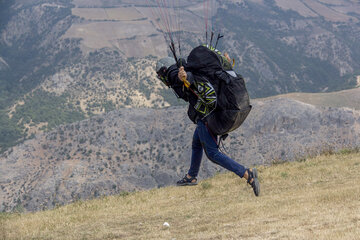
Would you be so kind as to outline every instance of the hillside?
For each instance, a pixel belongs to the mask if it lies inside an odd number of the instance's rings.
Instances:
[[[284,94],[267,98],[264,99],[270,100],[268,99],[286,98],[295,100],[316,106],[327,107],[333,107],[335,108],[344,107],[357,110],[360,110],[360,88],[354,88],[356,89],[345,90],[337,92],[327,93],[294,93]]]
[[[360,154],[344,151],[334,155],[327,154],[313,158],[290,163],[279,164],[268,167],[259,167],[261,186],[261,196],[256,198],[243,180],[230,173],[217,175],[210,179],[201,181],[199,185],[192,187],[169,187],[133,193],[124,192],[113,197],[101,197],[95,200],[78,202],[49,211],[34,213],[0,214],[0,238],[9,239],[147,239],[315,239],[322,240],[357,239],[360,233],[360,174]],[[163,222],[168,222],[170,227],[163,226]]]
[[[181,105],[154,76],[152,69],[157,59],[169,53],[162,33],[157,26],[158,18],[152,14],[156,9],[156,1],[54,0],[0,0],[0,152],[31,138],[37,133],[51,130],[60,125],[75,122],[120,108],[143,107],[158,108]],[[208,17],[214,25],[215,35],[220,31],[226,36],[220,41],[219,49],[228,52],[236,61],[236,69],[245,77],[251,97],[264,97],[293,92],[327,92],[355,87],[359,78],[360,48],[360,10],[358,1],[344,0],[323,1],[315,0],[294,0],[290,1],[236,0],[219,1],[211,0],[213,8]],[[183,34],[182,48],[184,57],[194,47],[204,42],[204,13],[202,0],[192,1],[181,1]]]
[[[191,141],[195,125],[191,123],[186,114],[186,107],[171,107],[166,109],[121,109],[72,124],[62,125],[47,133],[40,134],[0,155],[0,211],[9,211],[19,207],[31,211],[41,210],[72,202],[76,199],[87,199],[104,195],[112,195],[124,191],[130,191],[160,187],[172,184],[187,171],[190,159]],[[294,161],[326,151],[338,151],[344,148],[352,149],[360,146],[360,112],[347,108],[317,107],[297,101],[284,98],[254,101],[252,111],[242,126],[231,134],[225,142],[225,151],[232,157],[244,165],[268,165],[275,161]],[[224,171],[204,158],[200,178],[212,177],[217,171]]]

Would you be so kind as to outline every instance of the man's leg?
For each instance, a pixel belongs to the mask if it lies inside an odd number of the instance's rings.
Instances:
[[[220,152],[218,148],[216,136],[213,136],[209,131],[205,124],[203,122],[199,121],[197,129],[198,131],[198,135],[200,139],[202,145],[208,158],[215,163],[227,169],[228,170],[233,172],[242,178],[246,172],[246,168],[242,165],[238,163],[226,155]]]
[[[259,197],[260,191],[260,185],[258,179],[258,174],[256,168],[254,168],[251,170],[246,168],[219,151],[217,143],[217,138],[212,135],[206,125],[202,121],[198,125],[198,134],[203,147],[206,154],[209,159],[215,163],[220,165],[228,170],[233,172],[242,178],[244,177],[253,189],[255,195]]]
[[[201,144],[198,132],[199,132],[198,127],[199,126],[197,126],[195,131],[194,131],[192,143],[192,149],[191,164],[190,168],[188,172],[188,175],[192,177],[197,177],[199,170],[202,158],[203,152],[202,144]]]
[[[193,136],[192,145],[192,152],[190,169],[184,178],[178,181],[177,180],[177,185],[183,186],[186,185],[195,185],[197,184],[197,180],[196,178],[198,174],[202,158],[203,152],[203,150],[198,133],[198,127],[197,127],[194,132]]]

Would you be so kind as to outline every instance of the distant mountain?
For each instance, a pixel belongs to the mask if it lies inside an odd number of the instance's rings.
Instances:
[[[159,108],[182,104],[156,79],[152,69],[157,58],[170,54],[162,34],[156,26],[157,18],[153,15],[156,5],[154,1],[150,1],[151,8],[145,0],[129,1],[79,0],[1,0],[0,8],[0,152],[32,136],[37,132],[48,131],[61,124],[73,122],[98,114],[125,107],[152,107]],[[360,74],[360,7],[358,1],[344,0],[325,1],[321,0],[229,0],[220,2],[212,0],[213,8],[208,17],[214,25],[215,37],[219,31],[226,36],[219,42],[219,50],[228,51],[236,61],[236,69],[245,77],[250,94],[254,98],[292,92],[325,92],[354,87],[356,83],[356,76]],[[181,17],[184,33],[182,37],[182,47],[184,56],[194,47],[205,41],[203,0],[193,1],[184,0],[180,2],[182,10]]]
[[[191,141],[195,125],[187,119],[185,107],[171,107],[164,109],[152,109],[146,108],[117,110],[72,124],[62,125],[47,133],[37,134],[33,139],[28,140],[6,152],[0,158],[0,210],[8,211],[20,206],[31,211],[49,208],[79,199],[87,199],[104,195],[116,194],[125,191],[154,188],[173,184],[187,172],[190,163]],[[360,147],[360,112],[346,108],[316,107],[312,105],[284,98],[254,101],[252,110],[248,118],[239,129],[231,133],[225,144],[227,154],[246,166],[255,165],[267,165],[275,162],[300,160],[308,156],[340,150]],[[211,176],[217,171],[224,171],[204,156],[199,177],[204,178]]]
[[[242,1],[236,4],[227,3],[225,7],[220,8],[216,16],[216,20],[228,39],[224,40],[223,48],[227,49],[238,61],[238,68],[248,81],[248,86],[253,96],[261,97],[290,92],[325,92],[349,88],[356,85],[356,75],[360,75],[359,71],[360,49],[360,5],[358,1],[338,0],[334,1],[312,0],[273,0],[271,1]]]

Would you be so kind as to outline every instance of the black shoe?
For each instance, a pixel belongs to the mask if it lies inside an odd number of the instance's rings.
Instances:
[[[248,174],[248,178],[247,183],[250,184],[253,189],[255,195],[258,196],[259,196],[260,192],[260,184],[258,180],[258,173],[256,168],[253,168],[251,172],[248,168],[247,170]],[[253,180],[252,182],[250,181]]]
[[[178,181],[177,180],[177,185],[180,186],[193,185],[197,185],[197,179],[194,177],[188,178],[186,174],[185,177],[182,179]]]

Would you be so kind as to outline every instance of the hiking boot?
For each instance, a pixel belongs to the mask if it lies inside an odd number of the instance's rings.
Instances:
[[[258,173],[256,168],[253,168],[251,172],[250,169],[247,169],[248,174],[248,178],[247,183],[250,184],[253,189],[255,195],[258,196],[259,196],[260,192],[260,184],[258,180]]]
[[[180,186],[193,185],[197,185],[197,179],[194,177],[192,177],[188,178],[188,175],[184,175],[186,176],[182,179],[178,181],[177,180],[177,185]]]

